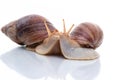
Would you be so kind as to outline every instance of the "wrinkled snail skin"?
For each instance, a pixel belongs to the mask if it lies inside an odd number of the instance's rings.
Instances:
[[[54,54],[61,55],[60,42],[59,43],[60,37],[60,35],[55,33],[55,34],[50,36],[44,40],[42,44],[37,46],[35,49],[35,51],[39,54]]]
[[[93,49],[88,48],[84,48],[79,45],[75,40],[70,39],[70,37],[65,35],[61,35],[60,38],[61,36],[60,41],[60,45],[61,51],[64,57],[68,59],[77,60],[90,60],[95,59],[99,57],[98,53]]]
[[[9,38],[19,44],[27,45],[31,45],[35,44],[40,43],[46,38],[48,37],[48,34],[45,27],[44,22],[45,20],[51,32],[56,31],[58,30],[45,18],[41,16],[37,15],[29,15],[24,17],[23,17],[15,21],[8,24],[4,27],[2,28],[2,32],[4,33],[9,37],[11,37]]]
[[[103,33],[99,26],[95,24],[87,22],[86,22],[79,24],[70,34],[70,38],[78,42],[81,46],[89,48],[91,48],[95,49],[101,45],[103,38]]]

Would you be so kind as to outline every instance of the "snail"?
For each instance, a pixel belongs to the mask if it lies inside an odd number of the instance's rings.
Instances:
[[[59,32],[45,17],[38,15],[28,15],[12,22],[11,22],[3,27],[1,29],[3,33],[7,35],[10,39],[17,43],[21,45],[26,45],[24,46],[28,49],[31,49],[37,53],[43,55],[56,54],[63,55],[66,59],[81,60],[88,60],[95,59],[99,57],[99,54],[94,50],[102,44],[103,36],[103,32],[99,26],[95,24],[89,22],[85,22],[80,24],[75,28],[71,31],[74,25],[74,24],[72,25],[68,31],[66,31],[66,28],[64,18],[63,21],[63,25],[64,29],[63,32]]]

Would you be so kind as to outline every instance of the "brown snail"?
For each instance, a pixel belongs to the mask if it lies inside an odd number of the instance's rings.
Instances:
[[[74,25],[72,25],[70,29],[66,33],[65,23],[63,19],[64,30],[63,32],[59,32],[47,19],[41,16],[37,15],[29,15],[27,16],[26,16],[10,23],[5,26],[2,28],[2,32],[4,33],[14,41],[19,44],[23,45],[27,45],[26,46],[34,49],[34,51],[40,54],[62,54],[65,58],[70,59],[75,59],[84,60],[95,59],[99,57],[98,53],[94,50],[95,48],[99,47],[102,42],[103,37],[103,33],[101,29],[97,26],[91,23],[83,23],[81,24],[72,31],[71,34],[70,32],[71,30]],[[70,35],[68,34],[70,33]]]

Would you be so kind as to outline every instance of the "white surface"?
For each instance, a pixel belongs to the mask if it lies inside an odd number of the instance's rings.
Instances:
[[[99,25],[103,30],[104,34],[104,38],[103,43],[96,51],[100,54],[100,58],[98,60],[88,61],[81,61],[67,60],[63,58],[52,56],[45,56],[34,54],[33,52],[27,51],[22,48],[18,45],[13,42],[0,32],[0,80],[120,80],[120,51],[119,47],[120,41],[120,36],[119,38],[120,31],[119,27],[120,27],[120,4],[119,0],[58,0],[60,1],[54,0],[23,0],[0,0],[0,28],[11,21],[19,18],[29,14],[38,14],[43,16],[47,18],[61,31],[62,31],[62,19],[64,18],[66,22],[67,30],[73,23],[77,25],[82,22],[86,21],[93,22]]]
[[[29,80],[33,79],[42,80],[73,80],[80,79],[85,80],[87,79],[92,80],[98,75],[100,67],[100,63],[99,60],[87,61],[81,61],[65,60],[65,59],[53,56],[45,56],[35,55],[35,53],[30,52],[23,49],[24,48],[18,47],[20,48],[16,48],[0,56],[1,61],[0,63],[1,69],[2,71],[0,72],[3,79],[6,80],[10,80],[8,79],[15,80]],[[83,77],[84,76],[86,77]]]

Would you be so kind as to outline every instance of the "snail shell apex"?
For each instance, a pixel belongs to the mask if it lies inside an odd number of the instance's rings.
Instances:
[[[15,26],[16,22],[17,21],[14,21],[9,23],[3,27],[1,28],[3,29],[1,29],[4,34],[6,35],[12,40],[17,43],[21,45],[23,45],[23,43],[17,38],[16,31],[16,24]]]

